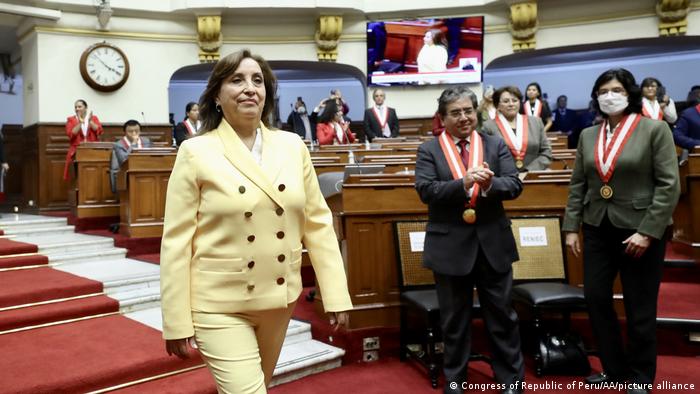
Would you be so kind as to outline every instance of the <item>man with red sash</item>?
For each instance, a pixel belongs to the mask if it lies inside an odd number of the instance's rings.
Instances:
[[[473,299],[473,287],[477,287],[487,333],[491,336],[494,375],[503,393],[517,393],[521,391],[524,374],[517,315],[511,307],[512,263],[519,259],[509,220],[505,214],[502,201],[518,198],[523,188],[509,150],[501,138],[474,132],[477,125],[477,96],[467,88],[459,86],[447,89],[440,95],[438,111],[447,131],[419,146],[415,171],[416,189],[422,201],[428,205],[429,219],[426,230],[423,258],[424,266],[432,270],[435,278],[445,348],[444,353],[445,393],[462,393],[462,383],[467,381],[467,366],[471,349],[471,323]]]
[[[375,105],[365,110],[364,119],[364,129],[366,138],[371,142],[375,137],[384,138],[398,137],[399,133],[399,122],[394,108],[388,107],[385,103],[385,95],[384,91],[380,89],[376,89],[373,93],[373,98]]]
[[[141,126],[139,122],[133,119],[128,121],[123,125],[124,137],[114,143],[111,157],[110,170],[110,180],[112,192],[116,194],[116,176],[121,166],[127,159],[133,149],[151,147],[151,141],[145,137],[140,137]]]

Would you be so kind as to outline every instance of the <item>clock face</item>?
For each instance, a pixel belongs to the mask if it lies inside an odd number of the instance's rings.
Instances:
[[[106,43],[100,43],[92,46],[83,53],[80,63],[80,69],[83,79],[92,87],[97,90],[104,91],[113,91],[119,88],[125,83],[129,73],[129,66],[128,61],[124,53],[116,47]]]

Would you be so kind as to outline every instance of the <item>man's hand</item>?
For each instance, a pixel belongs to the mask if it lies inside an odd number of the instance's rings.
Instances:
[[[483,190],[488,190],[491,185],[492,179],[495,174],[491,171],[487,162],[484,162],[483,165],[475,168],[476,171],[472,175],[476,183],[480,185]]]

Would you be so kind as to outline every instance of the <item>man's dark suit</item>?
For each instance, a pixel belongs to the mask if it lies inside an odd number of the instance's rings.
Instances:
[[[373,110],[374,106],[366,109],[364,115],[364,129],[366,138],[368,138],[370,142],[376,137],[383,138],[383,132],[382,127]],[[388,115],[387,123],[391,132],[391,137],[397,137],[399,134],[399,121],[394,108],[387,107]]]
[[[461,220],[467,198],[462,179],[454,180],[437,138],[423,143],[418,150],[415,172],[416,188],[421,199],[429,208],[429,221],[427,225],[423,256],[424,266],[434,271],[441,313],[441,320],[445,346],[444,369],[447,382],[466,382],[467,363],[471,349],[471,309],[473,301],[473,289],[476,284],[487,330],[492,340],[493,360],[492,365],[497,382],[506,384],[523,379],[524,369],[519,337],[517,317],[511,306],[512,262],[519,259],[509,220],[505,214],[502,201],[516,198],[522,192],[522,184],[510,153],[503,140],[497,137],[480,134],[484,148],[484,160],[495,174],[489,191],[478,198],[476,208],[477,221],[471,225]]]

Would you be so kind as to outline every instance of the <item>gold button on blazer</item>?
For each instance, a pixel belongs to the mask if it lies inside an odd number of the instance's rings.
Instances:
[[[325,311],[344,311],[352,308],[342,259],[332,224],[332,215],[321,193],[308,150],[298,135],[289,132],[268,130],[261,123],[262,143],[262,165],[257,164],[251,153],[226,121],[222,121],[216,130],[182,142],[168,185],[163,236],[161,248],[161,286],[164,339],[188,338],[194,334],[191,312],[228,313],[283,308],[297,299],[302,289],[300,272],[302,243],[306,246],[321,290]]]

